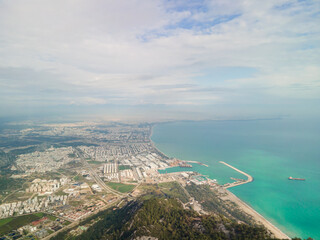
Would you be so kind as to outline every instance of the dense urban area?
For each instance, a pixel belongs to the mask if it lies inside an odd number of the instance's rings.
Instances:
[[[177,239],[189,233],[177,230],[173,226],[163,225],[161,231],[148,230],[147,225],[155,225],[155,221],[170,221],[159,218],[162,213],[153,211],[143,222],[138,216],[152,204],[159,210],[163,200],[170,200],[169,208],[186,217],[195,228],[198,239],[211,239],[215,236],[219,236],[223,239],[265,239],[276,236],[230,200],[230,193],[226,190],[230,185],[219,185],[216,180],[208,178],[192,170],[192,164],[202,164],[167,157],[156,148],[150,139],[153,124],[89,123],[70,123],[38,124],[32,123],[16,124],[12,123],[1,129],[0,146],[0,167],[1,171],[0,196],[0,239],[100,239],[104,237],[108,239],[165,239],[170,235]],[[172,173],[158,172],[170,167],[181,167],[184,171]],[[114,218],[124,218],[123,225],[132,223],[126,230],[118,221],[104,222]],[[211,228],[211,233],[206,232],[213,220],[219,224]],[[100,230],[102,222],[110,227],[108,231]],[[247,183],[245,179],[236,179],[235,184]],[[246,233],[252,238],[236,238]],[[140,227],[146,223],[144,230]],[[126,217],[122,216],[126,210]],[[179,224],[188,224],[186,221]]]

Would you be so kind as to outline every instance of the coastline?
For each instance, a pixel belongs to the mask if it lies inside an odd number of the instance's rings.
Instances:
[[[242,210],[251,216],[255,219],[257,223],[260,223],[270,231],[274,236],[275,237],[281,239],[292,239],[280,230],[280,229],[270,222],[263,216],[234,194],[229,191],[230,190],[224,189],[227,194],[226,198],[231,201],[237,204],[241,210]],[[152,138],[154,125],[152,125],[150,129],[150,134],[149,139],[153,147],[160,153],[169,158],[169,157],[157,148],[151,138]]]
[[[250,206],[228,190],[226,190],[227,195],[226,198],[231,201],[237,204],[240,208],[242,210],[247,213],[254,218],[256,222],[260,223],[264,226],[270,231],[271,231],[276,238],[283,239],[292,239],[280,230],[280,229],[270,222],[264,217]]]

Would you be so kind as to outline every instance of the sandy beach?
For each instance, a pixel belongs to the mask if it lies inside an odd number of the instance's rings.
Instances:
[[[232,193],[230,191],[226,190],[227,195],[225,198],[235,203],[245,212],[252,216],[255,220],[263,225],[274,234],[274,237],[281,239],[292,239],[285,234],[279,229],[267,220],[261,215]]]
[[[253,177],[250,175],[222,161],[219,162],[227,166],[244,175],[248,178],[246,181],[242,182],[235,182],[232,184],[224,188],[227,195],[221,199],[228,200],[229,200],[237,204],[241,210],[242,210],[253,217],[257,223],[260,223],[268,229],[274,236],[275,237],[281,239],[291,239],[290,237],[285,234],[279,229],[271,223],[260,214],[240,199],[235,195],[226,189],[228,188],[244,184],[249,183],[253,181]],[[161,153],[164,154],[160,150],[155,147],[155,145],[151,139],[151,138],[153,131],[153,126],[151,129],[151,133],[149,137],[151,142],[156,149]],[[195,161],[188,161],[191,162],[197,162]]]

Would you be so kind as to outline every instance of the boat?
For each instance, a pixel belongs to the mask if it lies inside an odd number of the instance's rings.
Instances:
[[[183,161],[179,163],[179,166],[182,168],[192,168],[192,165],[186,163],[188,162],[185,161]]]
[[[294,178],[290,176],[289,178],[288,176],[288,180],[296,180],[305,181],[305,179],[303,178]]]
[[[192,165],[188,164],[180,164],[179,166],[182,168],[192,168]]]

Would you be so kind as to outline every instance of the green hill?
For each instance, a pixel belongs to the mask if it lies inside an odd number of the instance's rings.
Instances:
[[[270,234],[263,227],[237,223],[228,219],[221,215],[200,215],[195,211],[183,208],[182,204],[177,199],[154,198],[146,200],[132,201],[120,209],[106,211],[102,219],[93,225],[85,232],[81,235],[73,238],[78,240],[111,239],[134,239],[145,236],[161,239],[244,239],[248,240],[253,239],[270,239]],[[63,236],[57,236],[58,238]]]

